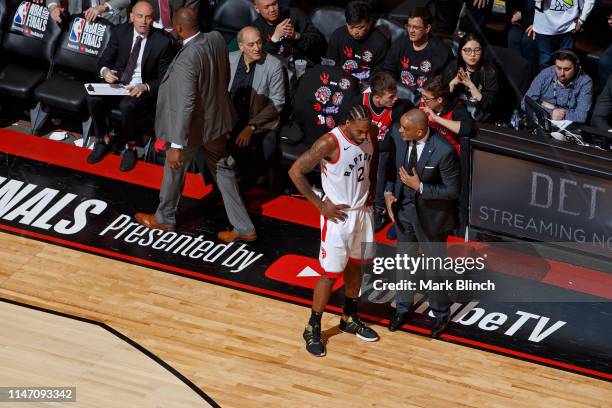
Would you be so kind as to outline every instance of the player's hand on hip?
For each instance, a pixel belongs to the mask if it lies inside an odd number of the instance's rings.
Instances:
[[[385,202],[387,210],[387,214],[388,214],[392,222],[395,223],[394,214],[392,208],[393,203],[397,202],[397,198],[391,194],[385,194],[384,199],[385,197]]]
[[[350,206],[342,204],[337,205],[332,202],[328,199],[325,199],[321,208],[321,215],[322,215],[333,222],[337,223],[338,221],[343,222],[347,219],[347,214],[343,210],[350,208]]]
[[[167,152],[167,159],[169,167],[174,170],[178,170],[182,168],[183,165],[182,160],[182,151],[181,149],[173,148],[171,147]]]

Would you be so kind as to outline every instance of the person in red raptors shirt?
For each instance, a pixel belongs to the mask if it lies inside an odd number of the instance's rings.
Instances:
[[[476,124],[464,105],[457,102],[451,95],[448,83],[443,80],[441,76],[436,76],[426,81],[421,92],[421,100],[420,109],[428,115],[429,126],[437,131],[453,144],[458,153],[460,154],[459,137],[471,137],[475,134],[476,128]]]
[[[391,74],[384,72],[375,73],[371,78],[370,85],[354,103],[360,103],[367,107],[371,113],[372,119],[372,124],[376,125],[378,129],[379,152],[379,163],[377,173],[377,186],[375,202],[375,212],[374,214],[376,231],[382,229],[388,221],[386,214],[386,207],[384,199],[384,182],[386,175],[389,154],[389,150],[386,142],[387,138],[387,134],[393,121],[398,121],[401,115],[413,106],[407,102],[397,98],[397,83]]]

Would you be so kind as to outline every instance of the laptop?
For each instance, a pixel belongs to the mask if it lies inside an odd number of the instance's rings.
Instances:
[[[552,131],[551,114],[544,108],[530,97],[525,95],[525,102],[527,125],[530,129],[536,129],[537,134],[540,136],[550,136]]]

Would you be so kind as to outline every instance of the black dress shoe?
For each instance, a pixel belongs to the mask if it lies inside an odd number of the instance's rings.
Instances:
[[[138,159],[136,150],[130,149],[126,149],[123,154],[122,159],[120,165],[120,170],[124,172],[128,171],[134,168],[136,165]]]
[[[402,313],[395,313],[389,324],[388,329],[393,332],[397,330],[407,322],[411,314],[410,312],[404,312]]]
[[[436,316],[435,318],[434,325],[431,332],[431,337],[435,339],[439,337],[441,333],[445,331],[447,328],[450,322],[451,318],[451,314],[447,313],[446,315],[440,317]]]
[[[103,158],[111,152],[111,148],[108,144],[101,142],[96,142],[92,151],[87,158],[87,163],[94,164],[100,162]]]

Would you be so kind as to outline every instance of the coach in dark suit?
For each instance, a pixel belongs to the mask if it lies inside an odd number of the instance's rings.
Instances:
[[[398,250],[404,251],[410,256],[416,256],[419,244],[427,256],[444,258],[446,254],[443,246],[449,233],[457,224],[457,201],[460,189],[460,166],[455,148],[441,135],[428,127],[427,116],[417,108],[407,112],[401,117],[399,126],[395,125],[390,131],[391,157],[395,156],[397,176],[387,181],[385,189],[385,198],[388,211],[396,225],[398,237]],[[429,302],[435,316],[432,337],[437,337],[447,326],[450,320],[450,300],[446,292],[429,291]],[[405,289],[396,292],[396,313],[388,326],[393,332],[408,320],[412,307],[414,293]],[[426,280],[440,281],[440,272],[427,269],[416,273]],[[408,270],[398,269],[397,280],[409,280],[413,277]]]
[[[226,242],[255,240],[257,236],[239,193],[231,156],[227,152],[227,137],[235,122],[235,117],[227,91],[230,71],[226,44],[221,34],[215,31],[205,34],[199,32],[197,16],[192,9],[183,8],[176,11],[173,20],[173,30],[184,44],[172,62],[161,82],[157,104],[155,125],[157,138],[171,145],[167,152],[160,195],[160,202],[155,214],[136,213],[136,220],[146,227],[173,231],[176,227],[176,213],[187,168],[196,152],[203,147],[206,164],[216,181],[223,198],[226,211],[233,230],[218,233],[218,238]]]
[[[135,149],[138,129],[142,126],[143,120],[152,119],[150,112],[154,111],[159,84],[174,54],[170,38],[163,31],[152,28],[153,18],[153,8],[148,1],[140,1],[134,5],[130,17],[130,23],[113,27],[108,45],[98,61],[100,76],[108,83],[121,83],[129,86],[129,95],[121,97],[109,96],[88,96],[87,101],[97,142],[87,160],[90,163],[97,163],[112,150],[108,124],[109,116],[111,109],[118,107],[122,114],[121,138],[116,142],[127,143],[120,166],[121,171],[128,171],[136,165],[137,157]]]

